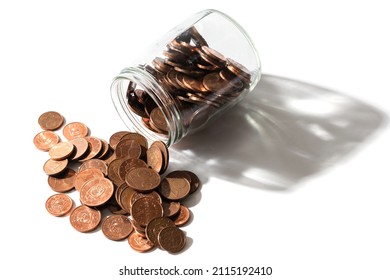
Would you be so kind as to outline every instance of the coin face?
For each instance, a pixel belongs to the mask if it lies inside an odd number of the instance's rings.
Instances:
[[[112,148],[115,149],[117,144],[118,144],[121,138],[125,135],[129,133],[129,131],[121,131],[117,132],[111,135],[110,140],[109,138],[109,143]]]
[[[172,177],[174,178],[167,177],[162,180],[159,189],[160,194],[167,199],[176,201],[184,198],[189,194],[190,190],[190,184],[188,180],[183,176],[184,177]]]
[[[93,207],[102,205],[110,199],[113,194],[114,190],[113,183],[109,179],[103,178],[97,178],[84,183],[81,188],[80,193],[80,199],[82,203],[88,206],[93,206]]]
[[[97,228],[101,220],[101,214],[99,210],[96,210],[89,207],[85,205],[82,205],[77,207],[71,212],[70,217],[70,222],[73,228],[75,228],[77,231],[85,233],[85,232],[89,232]]]
[[[67,192],[73,189],[74,189],[74,181],[76,172],[72,169],[71,168],[67,168],[61,175],[62,176],[49,176],[48,179],[48,183],[52,190],[60,193]]]
[[[149,168],[146,168],[142,167],[140,168],[136,168],[127,173],[126,176],[125,180],[128,185],[135,190],[139,191],[140,192],[147,192],[151,191],[155,189],[159,186],[161,180],[159,174],[155,171]]]
[[[133,140],[129,140],[125,139],[126,140],[121,140],[117,145],[115,152],[117,158],[139,158],[141,154],[141,147],[137,141]]]
[[[74,150],[74,145],[70,142],[60,142],[52,147],[49,151],[49,155],[52,159],[57,160],[61,160],[70,157]]]
[[[159,173],[162,174],[167,170],[169,162],[169,153],[168,148],[166,144],[160,141],[156,141],[151,144],[151,149],[152,147],[156,147],[160,150],[162,157],[163,161],[163,165]]]
[[[173,201],[167,202],[164,201],[162,204],[163,207],[164,217],[171,217],[179,213],[180,207],[180,203],[178,202]]]
[[[152,169],[158,173],[162,170],[164,164],[163,160],[163,156],[161,150],[157,147],[155,146],[151,146],[147,151],[147,163]]]
[[[72,200],[68,195],[64,194],[56,194],[49,197],[46,202],[46,208],[48,212],[54,216],[62,216],[68,214],[71,210],[73,205],[73,201]]]
[[[122,180],[125,180],[125,177],[127,173],[133,169],[142,167],[147,168],[147,164],[142,160],[137,158],[131,158],[123,161],[119,167],[119,175]]]
[[[76,190],[80,191],[84,184],[88,182],[89,181],[96,179],[104,178],[104,174],[98,169],[92,168],[88,168],[90,169],[86,169],[77,173],[74,180],[74,185],[76,189]]]
[[[66,169],[68,162],[68,160],[66,159],[57,161],[57,160],[50,159],[46,161],[43,167],[44,172],[48,175],[57,175],[64,171]]]
[[[102,226],[102,231],[103,233],[108,239],[116,241],[124,239],[128,237],[133,230],[133,227],[130,221],[126,216],[122,215],[113,215],[108,217],[103,221]]]
[[[80,122],[73,122],[64,126],[63,130],[63,134],[66,139],[71,140],[75,138],[87,136],[89,131],[88,127],[84,124]]]
[[[39,133],[34,137],[33,142],[36,148],[42,151],[47,151],[60,142],[60,140],[59,136],[55,133],[51,131],[43,131]]]
[[[150,115],[150,119],[157,129],[161,131],[166,132],[169,130],[168,125],[167,123],[164,115],[160,108],[156,107],[157,108],[154,108]]]
[[[89,154],[87,154],[85,158],[80,159],[78,160],[83,162],[99,156],[103,149],[103,144],[101,140],[99,138],[91,136],[87,136],[83,138],[88,142],[90,148],[89,150]]]
[[[140,198],[133,203],[131,207],[131,215],[136,222],[142,226],[145,227],[152,219],[163,216],[163,210],[162,206],[160,202],[154,198],[147,196],[148,197],[144,197]]]
[[[173,221],[168,218],[164,217],[160,217],[154,219],[150,221],[146,227],[146,231],[145,232],[147,237],[154,245],[159,246],[158,240],[158,236],[162,229],[169,226],[174,226],[174,225]]]
[[[178,228],[174,226],[169,226],[171,227],[166,227],[161,230],[158,235],[158,243],[160,244],[161,248],[171,253],[176,253],[184,249],[186,242],[186,238],[183,231]]]
[[[108,167],[106,163],[102,160],[98,159],[91,159],[82,163],[79,168],[79,172],[83,171],[87,169],[97,169],[101,171],[106,177],[108,172]]]
[[[184,226],[189,220],[191,216],[190,212],[188,208],[189,207],[183,206],[185,205],[180,205],[180,208],[179,213],[173,220],[174,224],[177,226]]]
[[[43,130],[48,130],[50,131],[55,130],[61,127],[64,121],[64,117],[60,114],[57,112],[53,111],[49,111],[44,113],[39,117],[38,122],[40,126]]]
[[[74,153],[73,154],[71,159],[73,160],[77,160],[85,156],[87,153],[89,149],[89,145],[87,140],[79,137],[80,138],[75,138],[69,141],[71,143],[74,145],[76,152]]]
[[[128,239],[128,242],[131,248],[138,252],[146,252],[152,249],[153,248],[153,244],[145,237],[138,233],[134,231],[135,232],[131,233]]]

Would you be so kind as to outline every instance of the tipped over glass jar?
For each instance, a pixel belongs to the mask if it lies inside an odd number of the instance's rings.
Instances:
[[[194,15],[168,32],[149,49],[128,67],[124,69],[114,79],[111,86],[111,96],[117,111],[128,128],[144,135],[150,141],[162,141],[169,146],[179,141],[187,135],[201,129],[223,112],[237,103],[256,86],[260,78],[261,72],[259,56],[251,40],[242,27],[227,15],[215,10],[205,10]]]

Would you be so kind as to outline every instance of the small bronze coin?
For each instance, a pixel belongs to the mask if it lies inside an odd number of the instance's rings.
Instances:
[[[191,213],[187,206],[181,205],[180,204],[180,209],[178,215],[173,218],[173,221],[176,226],[184,226],[189,220],[191,216]]]
[[[82,185],[80,192],[80,199],[82,203],[88,206],[92,206],[93,207],[102,205],[106,203],[111,197],[113,195],[114,189],[113,183],[109,179],[105,178],[97,178],[92,180],[88,181]]]
[[[71,159],[73,160],[77,160],[85,156],[89,150],[89,144],[87,140],[79,137],[80,138],[75,138],[69,141],[71,143],[75,146],[75,152],[72,154]]]
[[[195,191],[199,189],[201,182],[200,184],[200,180],[196,174],[190,171],[186,170],[182,172],[184,172],[188,174],[190,178],[190,194],[194,193]]]
[[[125,180],[128,185],[135,190],[141,192],[147,192],[151,191],[155,189],[159,186],[161,179],[158,173],[155,171],[149,168],[139,167],[141,168],[137,168],[133,169],[126,174]]]
[[[171,253],[176,253],[184,249],[186,242],[186,238],[184,232],[178,228],[174,226],[169,226],[171,227],[166,227],[161,230],[158,235],[158,244],[159,242],[161,248]]]
[[[214,49],[211,48],[207,46],[202,46],[201,48],[204,54],[205,53],[207,55],[208,59],[212,61],[214,63],[211,63],[220,66],[218,67],[223,67],[226,63],[226,57]]]
[[[125,180],[125,177],[128,172],[135,168],[143,167],[147,168],[147,164],[142,160],[137,158],[129,158],[131,159],[127,159],[122,162],[119,168],[119,177],[123,180]]]
[[[168,218],[164,217],[160,217],[154,219],[150,221],[146,227],[145,233],[149,241],[151,241],[154,245],[159,246],[158,240],[158,236],[162,229],[169,226],[175,226],[173,222],[173,221]]]
[[[159,188],[159,192],[165,199],[176,201],[184,198],[189,194],[190,190],[190,184],[189,182],[184,176],[180,177],[168,177],[168,176],[162,180]]]
[[[120,131],[118,132],[117,132],[111,135],[110,140],[109,138],[109,143],[111,147],[111,148],[115,149],[117,144],[118,144],[121,138],[125,135],[129,133],[129,131]]]
[[[146,138],[142,135],[138,133],[130,132],[129,132],[120,139],[120,141],[127,140],[133,140],[137,142],[140,146],[145,148],[146,150],[148,147],[148,142]]]
[[[78,160],[82,162],[89,160],[93,158],[97,158],[101,153],[103,149],[103,145],[102,141],[98,138],[93,136],[87,136],[83,138],[88,141],[89,147],[90,147],[89,152],[84,158]]]
[[[125,184],[124,183],[125,187],[122,187],[122,190],[118,196],[118,202],[120,206],[121,204],[122,209],[126,211],[126,213],[129,213],[130,215],[131,209],[131,199],[135,193],[136,192]],[[122,184],[121,186],[123,186]]]
[[[61,127],[64,121],[64,117],[60,114],[57,112],[53,111],[49,111],[44,113],[39,117],[38,122],[40,126],[43,130],[47,130],[52,131],[57,129]]]
[[[84,184],[89,181],[96,179],[104,178],[104,174],[98,169],[92,168],[90,168],[79,172],[75,175],[74,184],[75,187],[77,191],[80,191]]]
[[[167,132],[169,129],[167,122],[163,113],[160,108],[157,107],[153,109],[150,115],[150,119],[156,128],[164,132]]]
[[[164,215],[164,217],[170,217],[174,216],[179,213],[180,209],[180,202],[171,201],[169,202],[163,201],[162,203]]]
[[[142,193],[140,192],[134,191],[133,195],[131,196],[130,205],[131,206],[134,202],[140,198],[144,197],[149,196],[155,199],[161,204],[162,202],[161,196],[155,191],[150,192],[146,193]]]
[[[118,159],[121,158],[139,158],[141,154],[141,147],[137,141],[133,140],[121,140],[117,145],[115,151],[116,156]]]
[[[71,168],[67,168],[61,175],[56,177],[54,176],[49,176],[48,179],[48,183],[52,190],[60,193],[67,192],[73,189],[74,187],[74,181],[76,172],[72,169]]]
[[[100,170],[106,177],[108,173],[108,167],[104,160],[98,159],[91,159],[86,161],[81,164],[78,170],[78,172],[84,171],[84,170],[93,168],[96,169]]]
[[[164,161],[163,156],[161,151],[158,147],[154,146],[151,146],[147,151],[146,153],[147,157],[147,163],[152,169],[158,173],[161,171],[164,165]]]
[[[140,225],[144,227],[153,219],[158,217],[162,217],[163,215],[163,209],[161,203],[156,199],[152,197],[148,196],[140,198],[133,203],[131,207],[131,215],[134,220]]]
[[[63,134],[66,139],[71,140],[75,138],[81,137],[85,137],[87,136],[89,131],[88,127],[84,124],[80,122],[74,122],[67,124],[63,129]]]
[[[49,156],[54,160],[62,160],[69,157],[73,152],[74,150],[74,145],[70,142],[61,142],[53,146],[49,151]]]
[[[66,169],[68,162],[68,160],[66,159],[57,161],[52,159],[50,159],[46,161],[43,167],[44,172],[48,175],[57,175],[64,171]]]
[[[70,217],[70,222],[73,228],[82,233],[89,232],[97,228],[101,220],[101,214],[99,210],[93,209],[85,205],[82,205],[77,207],[71,212]]]
[[[64,194],[56,194],[49,197],[46,202],[46,208],[49,213],[53,215],[58,217],[61,216],[68,214],[71,210],[73,206],[73,202],[71,198],[68,195]]]
[[[167,170],[169,163],[169,152],[168,148],[166,144],[160,141],[156,141],[152,143],[150,147],[155,147],[159,148],[161,152],[163,157],[163,161],[164,165],[160,171],[160,174],[162,174]]]
[[[133,230],[133,227],[130,221],[126,216],[122,215],[113,215],[108,217],[103,221],[102,226],[102,231],[105,236],[106,237],[111,240],[116,241],[124,239],[128,237]]]
[[[131,248],[138,252],[146,252],[152,249],[153,247],[153,245],[147,238],[140,234],[134,231],[128,238],[128,242]]]
[[[60,137],[55,133],[51,131],[43,131],[39,133],[34,137],[33,142],[36,148],[42,151],[49,151],[50,149],[51,148],[60,142]]]
[[[117,159],[112,160],[110,164],[108,166],[108,177],[116,186],[120,186],[124,181],[124,180],[120,178],[119,173],[119,169],[124,159],[119,159],[115,158]]]
[[[225,81],[217,72],[212,72],[214,73],[207,74],[203,79],[203,84],[206,89],[212,92],[216,92],[223,89],[229,85],[229,82]]]
[[[100,159],[106,158],[107,154],[108,155],[110,151],[110,146],[106,140],[102,139],[100,139],[102,143],[102,148],[98,156],[96,156]]]

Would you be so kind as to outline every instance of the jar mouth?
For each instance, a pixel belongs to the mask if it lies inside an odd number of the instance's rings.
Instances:
[[[136,67],[130,67],[123,69],[119,75],[113,79],[111,87],[111,98],[119,115],[125,124],[130,130],[134,130],[144,136],[151,141],[162,141],[169,147],[182,137],[183,132],[183,128],[180,124],[180,114],[171,95],[167,91],[162,88],[152,75],[147,72],[141,65]],[[162,112],[166,121],[168,128],[167,134],[162,134],[154,132],[146,127],[142,121],[142,118],[134,113],[130,108],[127,98],[127,89],[131,81],[146,92],[155,102]]]

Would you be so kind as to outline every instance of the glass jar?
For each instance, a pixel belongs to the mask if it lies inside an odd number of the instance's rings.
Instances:
[[[169,146],[179,141],[185,136],[200,129],[223,112],[238,102],[255,87],[260,78],[261,73],[259,56],[251,40],[242,27],[227,15],[215,10],[204,10],[194,15],[167,33],[142,55],[128,67],[122,70],[118,76],[114,78],[111,87],[111,96],[117,111],[128,128],[144,135],[150,141],[161,140]]]

